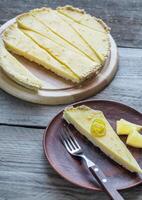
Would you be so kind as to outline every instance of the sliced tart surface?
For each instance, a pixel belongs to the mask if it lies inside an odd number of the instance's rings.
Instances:
[[[95,74],[101,67],[101,66],[81,54],[77,53],[76,51],[72,51],[67,48],[63,47],[56,43],[52,40],[48,39],[48,38],[41,35],[32,31],[25,30],[21,30],[27,35],[41,47],[51,54],[53,57],[73,71],[76,75],[77,74],[80,79],[84,79],[89,76]],[[74,58],[76,59],[73,59]],[[93,73],[90,73],[91,72]]]
[[[99,58],[103,63],[104,63],[104,62],[108,56],[110,49],[110,45],[108,37],[108,35],[104,33],[95,31],[81,25],[77,25],[75,22],[73,25],[74,28],[78,33],[86,42]]]
[[[67,41],[69,43],[75,47],[80,50],[88,56],[89,58],[94,59],[94,57],[96,57],[95,53],[92,50],[76,33],[72,28],[71,26],[70,26],[59,16],[57,11],[49,8],[44,8],[40,9],[36,9],[31,11],[31,14],[42,23],[47,27],[53,32],[63,39]]]
[[[59,7],[58,6],[57,11],[66,16],[74,21],[90,28],[94,30],[96,30],[102,32],[109,32],[110,29],[102,20],[88,14],[82,9],[76,8],[72,6],[68,5],[63,7]]]
[[[66,7],[58,8],[54,10],[50,8],[45,8],[35,9],[28,12],[18,16],[15,23],[6,29],[3,33],[3,39],[6,45],[6,48],[11,51],[26,58],[31,61],[33,61],[47,69],[50,70],[63,78],[71,81],[75,83],[79,83],[90,77],[94,75],[96,76],[103,66],[110,52],[109,38],[107,29],[105,25],[99,22],[94,18],[84,12],[83,13],[78,9]],[[85,20],[88,20],[90,25],[92,23],[96,24],[96,29],[92,29],[84,24]],[[64,12],[75,13],[77,20],[72,17],[67,16]],[[84,20],[79,21],[83,17]]]
[[[109,40],[108,35],[107,33],[100,32],[90,29],[89,28],[75,22],[64,16],[62,16],[63,20],[65,20],[78,34],[88,45],[94,52],[98,58],[101,62],[102,64],[105,61],[108,56],[110,48],[110,44]]]
[[[1,39],[0,40],[0,66],[7,75],[12,79],[21,85],[27,88],[37,90],[41,88],[42,86],[42,81],[41,81],[36,77],[28,70],[13,56],[7,51]]]
[[[31,13],[27,13],[23,14],[19,16],[18,15],[16,22],[17,20],[18,27],[26,30],[30,30],[40,34],[41,35],[46,37],[52,40],[58,44],[60,44],[60,45],[70,49],[71,50],[76,50],[77,52],[76,48],[75,48],[64,40],[54,33],[47,27],[42,23],[35,18]]]
[[[27,36],[18,28],[16,24],[15,24],[6,29],[6,30],[3,34],[3,39],[5,43],[7,48],[11,51],[19,55],[23,56],[31,61],[33,61],[45,67],[45,68],[50,70],[62,77],[66,79],[68,79],[74,82],[78,82],[80,81],[78,76],[76,75],[64,65],[59,62],[51,56],[48,52],[41,48],[33,41]]]
[[[142,171],[137,162],[132,155],[125,145],[120,139],[111,126],[101,111],[94,110],[86,106],[79,106],[77,107],[69,107],[64,110],[63,118],[69,123],[70,123],[83,135],[91,142],[95,145],[99,147],[102,151],[112,159],[127,169],[133,172],[135,172],[142,173]],[[100,119],[101,121],[102,119],[105,124],[106,128],[106,134],[101,137],[94,136],[91,132],[91,130],[92,122],[97,119]]]

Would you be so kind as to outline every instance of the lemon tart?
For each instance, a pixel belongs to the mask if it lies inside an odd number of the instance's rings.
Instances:
[[[61,46],[48,38],[41,35],[32,31],[22,30],[27,36],[28,36],[41,47],[47,51],[49,53],[57,60],[71,70],[82,80],[90,76],[91,75],[95,75],[93,74],[97,73],[100,68],[100,65],[99,65],[88,58],[80,54],[75,51],[72,51],[67,48]],[[71,58],[75,58],[76,59],[71,59]],[[90,73],[91,72],[93,73]]]
[[[42,23],[54,33],[63,39],[76,48],[80,50],[88,56],[89,58],[94,59],[95,54],[90,47],[86,44],[82,38],[81,39],[72,28],[72,27],[65,22],[64,21],[60,16],[59,16],[57,11],[50,8],[43,8],[39,9],[31,10],[31,14],[38,20]]]
[[[56,9],[46,8],[35,9],[28,12],[20,15],[16,18],[16,22],[7,28],[3,33],[3,39],[5,43],[6,48],[10,51],[21,56],[23,56],[27,59],[34,62],[55,73],[59,76],[63,78],[71,81],[75,83],[80,83],[85,80],[89,78],[97,75],[101,70],[104,65],[106,60],[110,54],[110,50],[109,31],[104,24],[99,22],[93,18],[89,18],[89,25],[94,19],[94,26],[96,23],[96,29],[92,29],[84,24],[84,22],[76,20],[63,14],[62,11],[65,10],[70,13],[70,9],[66,9],[66,8],[57,8]],[[84,17],[91,15],[87,15],[85,12],[80,15]]]
[[[119,164],[121,165],[132,172],[135,172],[142,173],[142,171],[139,165],[125,145],[120,139],[111,126],[105,117],[102,111],[94,110],[86,106],[82,105],[83,106],[73,107],[69,107],[64,110],[63,118],[69,123],[71,124],[83,135],[91,142],[95,145],[99,147],[104,153]],[[101,134],[95,134],[95,132],[93,132],[92,123],[94,123],[94,120],[97,120],[97,124],[99,124],[99,129],[97,128],[96,130],[100,130]],[[98,121],[99,118],[100,121]]]

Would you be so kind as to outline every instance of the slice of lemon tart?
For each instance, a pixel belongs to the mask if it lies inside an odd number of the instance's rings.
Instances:
[[[64,110],[63,117],[67,122],[71,124],[83,135],[91,142],[95,145],[99,147],[104,153],[119,164],[126,168],[127,169],[132,172],[135,172],[142,173],[142,171],[136,160],[134,158],[123,142],[121,141],[119,137],[115,132],[105,117],[102,111],[94,110],[86,106],[82,105],[83,106],[73,107],[69,107]]]
[[[27,69],[13,56],[7,51],[1,39],[0,40],[0,67],[10,78],[18,83],[23,86],[30,89],[37,90],[41,88],[43,84],[41,80],[40,80],[35,76]]]

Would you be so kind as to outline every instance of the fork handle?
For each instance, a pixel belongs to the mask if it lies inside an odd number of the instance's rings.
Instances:
[[[124,199],[120,194],[113,186],[104,174],[99,168],[97,165],[96,165],[89,167],[89,169],[99,183],[111,198],[111,199],[116,200],[124,200]]]

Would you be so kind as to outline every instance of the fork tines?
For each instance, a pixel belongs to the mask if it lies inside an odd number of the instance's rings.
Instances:
[[[72,133],[69,127],[67,126],[63,126],[62,131],[61,129],[61,134],[60,135],[62,143],[66,146],[64,147],[71,149],[69,150],[73,150],[77,148],[80,148],[80,146]]]

